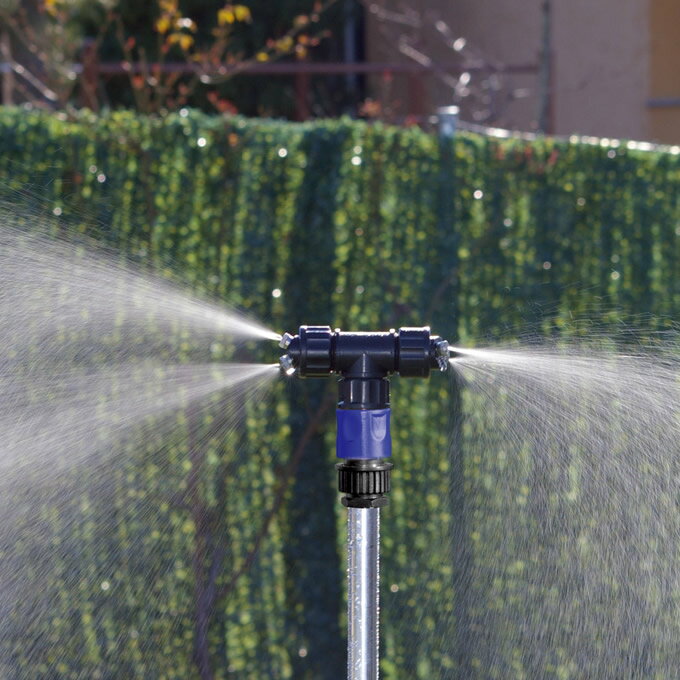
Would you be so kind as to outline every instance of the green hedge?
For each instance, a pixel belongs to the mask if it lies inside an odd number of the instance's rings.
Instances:
[[[680,309],[680,164],[677,154],[635,150],[625,144],[589,145],[550,140],[500,140],[463,133],[446,143],[424,132],[341,120],[300,124],[211,117],[192,112],[152,120],[121,111],[97,118],[83,112],[75,118],[11,109],[0,111],[0,191],[18,209],[55,211],[66,232],[85,232],[162,273],[176,273],[197,291],[226,300],[281,332],[311,322],[364,330],[430,323],[439,334],[466,344],[533,334],[586,334],[590,320],[613,327],[631,316],[655,329],[670,325]],[[217,462],[205,470],[200,492],[215,521],[198,531],[190,508],[172,502],[186,481],[192,413],[182,413],[171,444],[140,432],[134,453],[110,470],[110,484],[100,489],[83,470],[62,482],[78,491],[66,500],[34,493],[41,545],[51,554],[49,571],[31,567],[31,541],[4,547],[24,567],[29,590],[40,590],[32,606],[18,606],[0,641],[0,670],[9,678],[133,678],[177,680],[200,677],[195,658],[197,575],[208,573],[220,544],[228,549],[217,585],[224,587],[240,571],[281,488],[286,491],[252,564],[210,611],[209,636],[214,678],[335,680],[344,676],[343,511],[334,494],[332,407],[321,415],[323,427],[308,438],[294,483],[281,487],[309,421],[334,390],[321,384],[278,384],[269,398],[251,404],[234,442],[208,441]],[[540,599],[511,542],[498,535],[510,516],[524,533],[541,519],[517,502],[530,474],[474,447],[485,406],[472,395],[458,393],[443,376],[394,388],[395,488],[383,521],[383,678],[582,678],[584,661],[565,641],[545,641],[545,656],[530,659],[515,623],[526,593]],[[464,426],[454,417],[461,404],[471,414]],[[198,553],[203,561],[197,572],[191,566]]]

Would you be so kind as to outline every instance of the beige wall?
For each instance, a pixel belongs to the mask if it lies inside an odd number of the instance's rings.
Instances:
[[[575,133],[599,136],[647,139],[651,134],[647,101],[650,91],[650,14],[650,2],[665,2],[680,7],[680,0],[553,0],[554,108],[554,132],[563,135]],[[489,58],[508,64],[539,63],[542,29],[541,0],[423,0],[407,4],[437,13],[459,34],[466,37],[470,46]],[[539,82],[537,75],[510,77],[511,86],[530,89],[530,96],[504,107],[496,124],[526,130],[535,129],[539,106],[538,96]],[[374,60],[396,60],[400,58],[397,50],[380,37],[373,21],[368,23],[368,57]],[[452,55],[427,32],[422,35],[423,49],[436,58],[450,61]],[[430,84],[430,107],[450,103],[446,87]],[[471,112],[463,109],[463,118],[470,119]],[[675,32],[680,36],[680,23],[674,23]]]
[[[554,25],[555,36],[556,130],[558,134],[580,133],[599,136],[644,139],[648,138],[646,102],[649,90],[648,76],[649,34],[647,9],[649,0],[555,0]]]

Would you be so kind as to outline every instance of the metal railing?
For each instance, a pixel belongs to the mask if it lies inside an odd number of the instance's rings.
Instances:
[[[417,119],[430,113],[432,109],[427,86],[430,79],[442,74],[458,76],[465,72],[471,73],[513,75],[538,75],[538,64],[525,63],[493,67],[441,62],[427,65],[415,62],[319,62],[299,61],[229,64],[207,70],[204,65],[181,62],[148,63],[136,62],[99,62],[94,51],[84,48],[82,55],[82,61],[71,65],[72,72],[81,80],[84,97],[83,105],[91,106],[95,101],[87,101],[87,93],[95,93],[101,79],[125,75],[152,74],[172,74],[204,76],[206,80],[222,80],[234,77],[293,77],[295,119],[301,121],[311,118],[311,94],[312,78],[324,78],[342,76],[380,76],[386,79],[397,77],[406,80],[405,115]],[[0,63],[0,73],[22,78],[28,71],[16,68],[16,64]]]

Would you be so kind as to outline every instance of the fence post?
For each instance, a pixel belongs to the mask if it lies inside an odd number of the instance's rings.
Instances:
[[[419,119],[426,115],[429,109],[427,88],[425,82],[426,76],[426,72],[413,72],[408,74],[408,107],[407,116],[412,116]]]
[[[310,79],[310,73],[300,70],[295,76],[295,121],[307,121],[311,116],[309,101]]]
[[[459,114],[459,106],[446,106],[444,107],[440,107],[436,110],[439,136],[443,140],[449,140],[455,136],[457,129]]]
[[[99,108],[98,92],[99,82],[99,64],[97,48],[97,42],[91,38],[86,38],[81,51],[81,61],[82,69],[80,83],[81,89],[80,93],[81,105],[97,112]]]
[[[3,68],[2,79],[2,104],[6,106],[10,106],[14,104],[13,96],[14,90],[14,74],[12,70],[12,61],[10,37],[9,31],[5,27],[0,34],[0,54],[2,57]]]

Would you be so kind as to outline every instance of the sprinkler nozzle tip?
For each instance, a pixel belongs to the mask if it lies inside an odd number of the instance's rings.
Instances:
[[[449,345],[447,341],[442,339],[436,342],[435,347],[435,355],[440,371],[444,372],[448,369],[450,353]]]
[[[282,349],[287,350],[293,340],[293,336],[289,333],[285,332],[280,338],[279,345]]]
[[[293,361],[290,355],[282,355],[280,359],[279,363],[281,371],[286,375],[290,376],[294,374],[296,369],[293,364]]]

